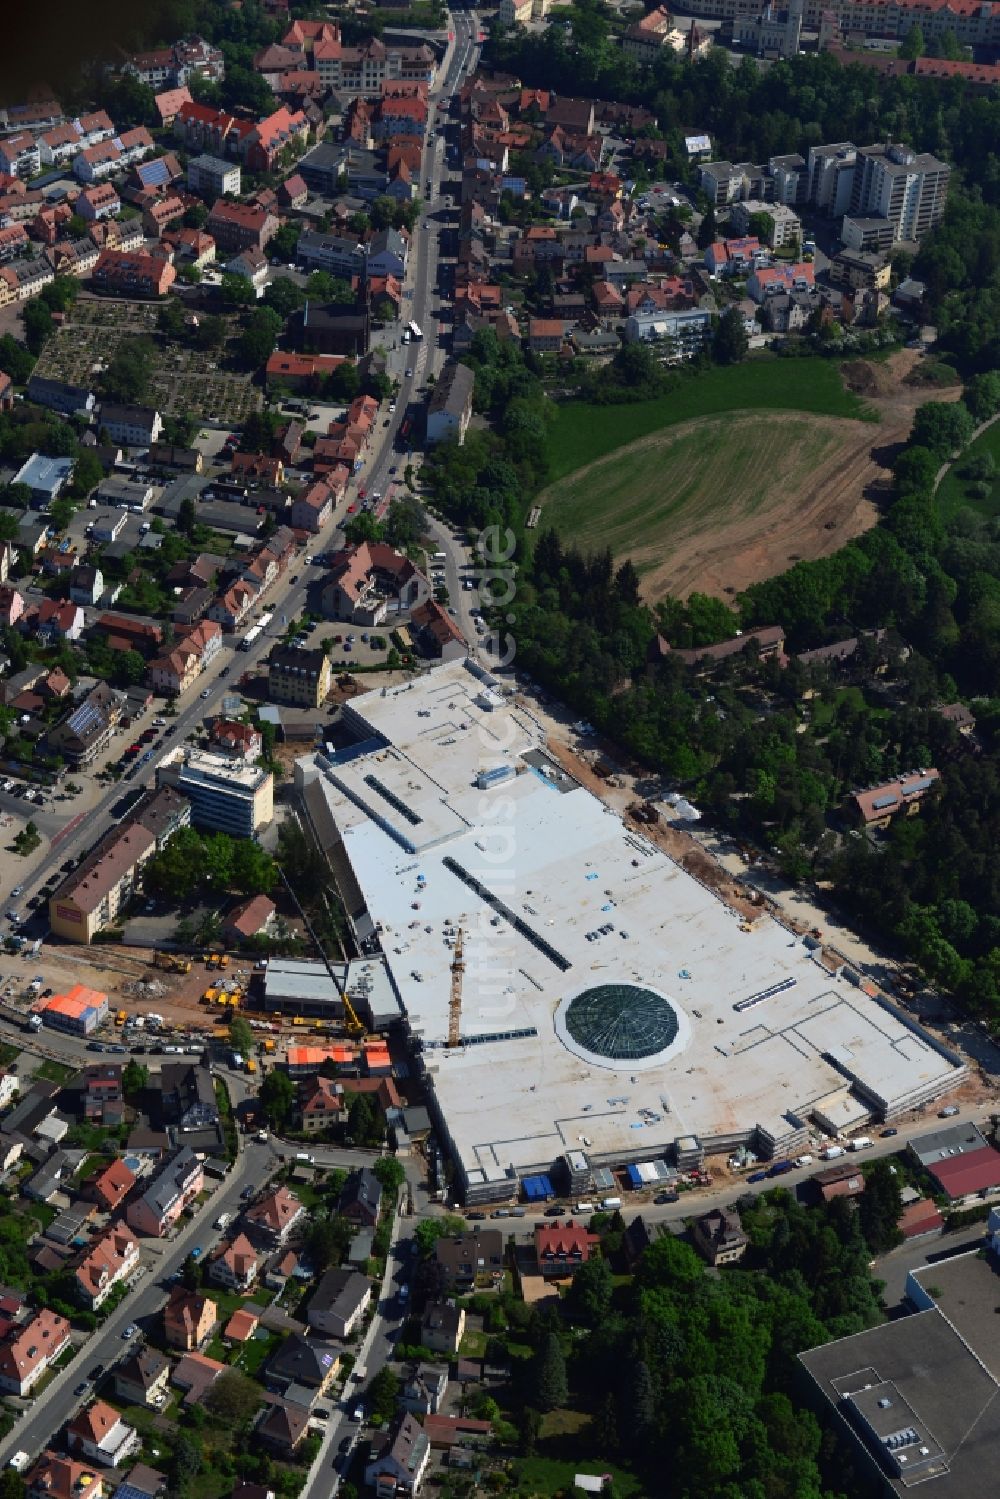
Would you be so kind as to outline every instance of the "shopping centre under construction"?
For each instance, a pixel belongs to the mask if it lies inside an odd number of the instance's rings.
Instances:
[[[549,753],[543,728],[503,685],[469,661],[443,665],[411,683],[362,694],[344,706],[341,726],[354,742],[297,761],[296,780],[307,816],[332,861],[359,943],[379,944],[442,1142],[454,1158],[457,1185],[467,1202],[508,1200],[524,1178],[582,1154],[594,1168],[748,1146],[766,1158],[797,1149],[816,1126],[832,1135],[875,1119],[888,1120],[956,1086],[963,1064],[814,940],[794,934],[768,914],[749,921],[570,776]]]

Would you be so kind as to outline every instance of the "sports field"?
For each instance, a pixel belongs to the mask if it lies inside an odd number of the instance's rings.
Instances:
[[[549,486],[540,497],[542,521],[585,550],[610,546],[616,558],[630,557],[641,575],[644,596],[651,601],[668,592],[681,597],[695,589],[726,597],[800,559],[827,555],[875,523],[878,514],[864,491],[877,469],[870,452],[875,434],[869,424],[847,418],[770,410],[709,416],[663,428],[600,457]]]

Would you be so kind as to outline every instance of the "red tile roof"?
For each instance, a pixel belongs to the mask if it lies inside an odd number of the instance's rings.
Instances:
[[[987,1146],[978,1150],[963,1153],[937,1162],[927,1169],[948,1196],[954,1199],[1000,1186],[1000,1153],[992,1147]]]

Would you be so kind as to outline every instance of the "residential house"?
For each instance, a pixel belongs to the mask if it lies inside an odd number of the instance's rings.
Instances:
[[[431,1351],[455,1355],[464,1336],[466,1316],[464,1309],[451,1302],[436,1302],[427,1304],[421,1321],[420,1344]]]
[[[329,657],[324,651],[276,646],[268,658],[268,695],[272,702],[292,704],[317,708],[324,702],[329,693],[332,682],[332,669]]]
[[[416,1495],[421,1488],[430,1458],[430,1442],[422,1427],[409,1411],[400,1411],[385,1429],[376,1433],[371,1444],[369,1460],[365,1468],[365,1483],[374,1489],[378,1499],[394,1499],[400,1495]]]
[[[382,1200],[382,1185],[369,1167],[363,1167],[349,1175],[338,1204],[338,1212],[351,1222],[364,1227],[375,1227],[378,1221]]]
[[[472,415],[474,376],[469,366],[449,360],[436,383],[428,405],[427,418],[427,442],[433,444],[445,440],[453,440],[462,446]],[[533,319],[533,324],[541,320]]]
[[[145,1179],[143,1192],[129,1204],[126,1210],[126,1219],[135,1232],[151,1237],[163,1238],[178,1220],[185,1207],[196,1198],[204,1184],[203,1165],[193,1151],[186,1147],[182,1147],[159,1164],[152,1177]]]
[[[86,622],[84,610],[77,604],[65,599],[58,600],[47,598],[42,601],[34,618],[34,627],[36,635],[51,642],[62,641],[76,641],[82,636]]]
[[[446,661],[464,658],[468,653],[468,646],[457,623],[448,613],[444,606],[431,598],[412,611],[410,625],[421,652],[432,658]]]
[[[174,1367],[171,1374],[171,1383],[184,1392],[184,1405],[189,1408],[203,1403],[205,1395],[218,1376],[226,1370],[227,1364],[195,1351],[185,1353]]]
[[[265,935],[273,922],[276,914],[276,906],[267,896],[259,895],[240,903],[229,912],[222,927],[222,936],[225,941],[237,946],[260,935]]]
[[[137,1177],[121,1158],[116,1158],[87,1182],[87,1189],[104,1211],[110,1214],[116,1212],[136,1183]]]
[[[166,1402],[170,1367],[169,1361],[161,1352],[145,1344],[115,1367],[115,1395],[127,1403],[152,1408],[156,1408]]]
[[[101,568],[96,565],[84,564],[75,566],[70,577],[69,597],[72,603],[82,605],[93,606],[97,604],[103,594],[105,582]]]
[[[447,1365],[421,1362],[410,1370],[404,1382],[400,1396],[400,1405],[416,1417],[439,1413],[447,1391],[449,1372]]]
[[[484,1289],[496,1289],[503,1280],[504,1250],[502,1230],[489,1228],[477,1229],[457,1235],[440,1237],[435,1244],[435,1257],[441,1270],[444,1284],[448,1291],[463,1294],[471,1290]]]
[[[138,881],[142,866],[155,850],[155,839],[142,828],[127,826],[116,830],[73,871],[49,899],[49,921],[54,933],[73,941],[90,942],[96,933],[111,922],[128,901]],[[66,745],[67,740],[50,732],[50,744]],[[72,764],[90,763],[86,755],[73,756]],[[76,710],[67,723],[72,726]]]
[[[847,799],[845,810],[851,820],[867,829],[884,830],[901,811],[905,816],[912,816],[918,812],[922,800],[940,780],[940,772],[934,767],[923,770],[918,770],[859,792],[852,793]]]
[[[266,209],[254,204],[235,203],[220,198],[213,206],[205,227],[214,240],[219,251],[228,254],[235,254],[250,247],[263,252],[280,227],[280,220]]]
[[[347,546],[332,557],[328,577],[321,592],[321,608],[327,617],[365,626],[379,625],[386,619],[390,599],[400,611],[412,610],[431,598],[431,583],[404,554],[382,542],[363,542]]]
[[[28,1472],[25,1482],[29,1499],[88,1499],[104,1499],[105,1481],[94,1465],[68,1457],[62,1457],[47,1449],[41,1455]]]
[[[238,629],[251,609],[257,597],[257,590],[246,581],[238,581],[222,593],[206,611],[206,618],[213,620],[222,625],[224,631],[232,632]]]
[[[71,1453],[106,1467],[116,1468],[139,1450],[142,1444],[138,1431],[124,1420],[119,1411],[103,1400],[95,1400],[92,1404],[81,1411],[67,1424],[65,1435],[67,1446]]]
[[[12,1336],[0,1346],[0,1391],[19,1396],[28,1396],[46,1371],[71,1343],[71,1328],[67,1319],[46,1308],[33,1313],[26,1322],[19,1325]]]
[[[745,1253],[749,1243],[737,1213],[723,1208],[716,1208],[694,1219],[692,1226],[692,1236],[695,1246],[711,1266],[738,1263]]]
[[[261,731],[253,725],[220,717],[214,721],[211,731],[211,739],[212,747],[230,755],[236,759],[253,761],[261,756],[263,744]]]
[[[347,1339],[359,1325],[372,1300],[373,1284],[368,1278],[351,1269],[331,1268],[325,1272],[310,1297],[306,1318],[309,1326],[319,1332],[342,1339]]]
[[[857,1157],[847,1159],[828,1169],[816,1173],[811,1179],[813,1187],[823,1202],[827,1202],[839,1197],[854,1197],[860,1195],[865,1190],[865,1179]]]
[[[162,418],[157,410],[148,407],[116,404],[106,402],[101,405],[99,418],[100,426],[106,430],[109,440],[124,447],[148,447],[159,439],[163,426]]]
[[[253,1435],[268,1448],[287,1460],[293,1457],[308,1432],[309,1416],[306,1410],[282,1401],[276,1401],[263,1409]]]
[[[161,1111],[164,1122],[179,1131],[193,1131],[210,1127],[218,1122],[220,1115],[211,1068],[205,1060],[188,1061],[168,1062],[161,1067]]]
[[[100,253],[92,275],[92,285],[95,290],[108,292],[114,295],[141,298],[157,298],[166,295],[176,279],[177,272],[168,259],[143,253],[132,253],[111,249],[104,249]]]
[[[117,192],[111,183],[101,183],[85,189],[78,195],[73,206],[75,212],[88,223],[93,223],[106,218],[116,216],[121,210],[121,202]]]
[[[258,291],[265,285],[269,271],[269,262],[265,253],[253,246],[248,246],[229,259],[223,268],[226,273],[243,277]]]
[[[313,534],[318,534],[330,519],[333,509],[333,496],[326,483],[319,481],[311,485],[293,501],[291,512],[291,524],[294,529],[307,531]]]
[[[201,1348],[209,1339],[217,1323],[217,1306],[210,1298],[187,1290],[181,1286],[175,1286],[164,1308],[164,1335],[168,1347],[183,1349],[188,1352]]]
[[[599,1241],[599,1236],[589,1233],[580,1222],[568,1221],[564,1224],[558,1223],[536,1224],[534,1234],[536,1259],[539,1270],[544,1277],[559,1277],[572,1276],[579,1267],[590,1259]]]
[[[122,1063],[102,1063],[86,1065],[83,1072],[83,1113],[86,1120],[111,1126],[121,1123],[124,1104],[124,1096],[122,1084]]]
[[[282,1186],[270,1192],[245,1213],[245,1221],[268,1242],[274,1245],[281,1245],[285,1243],[294,1229],[305,1217],[306,1209],[299,1199],[286,1187]]]
[[[345,1105],[342,1085],[328,1078],[318,1074],[303,1080],[300,1085],[298,1099],[298,1110],[300,1126],[304,1133],[316,1133],[324,1131],[342,1118]]]
[[[245,1293],[251,1289],[261,1269],[261,1259],[246,1235],[240,1232],[211,1261],[208,1273],[210,1279],[232,1290]]]
[[[294,1396],[297,1404],[306,1403],[298,1399],[299,1391],[305,1391],[309,1404],[325,1392],[336,1376],[340,1363],[341,1350],[337,1345],[315,1338],[308,1338],[296,1332],[286,1337],[265,1365],[268,1381],[284,1389],[288,1397]]]

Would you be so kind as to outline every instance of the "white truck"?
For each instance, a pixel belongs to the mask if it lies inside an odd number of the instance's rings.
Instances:
[[[850,1151],[855,1152],[861,1151],[872,1147],[874,1143],[872,1138],[868,1136],[858,1136],[851,1140],[848,1147]]]
[[[813,1156],[808,1153],[795,1157],[795,1165],[798,1167],[805,1167],[811,1165],[813,1162]]]
[[[831,1145],[826,1147],[819,1152],[820,1159],[825,1160],[832,1160],[844,1154],[844,1148],[839,1145]]]
[[[215,1228],[219,1231],[224,1231],[227,1227],[231,1220],[232,1215],[228,1212],[222,1212],[215,1221]]]

